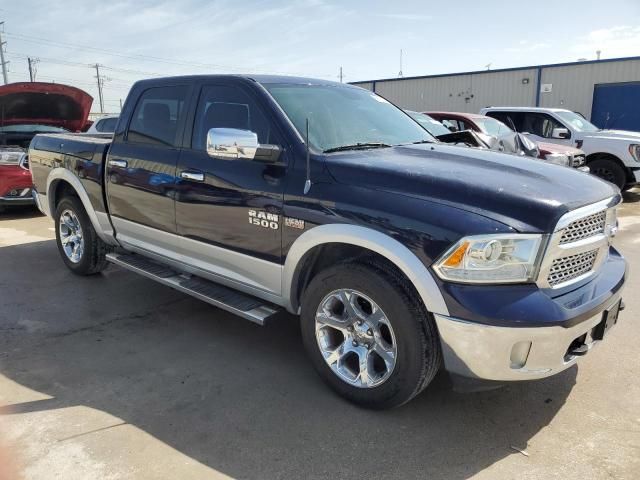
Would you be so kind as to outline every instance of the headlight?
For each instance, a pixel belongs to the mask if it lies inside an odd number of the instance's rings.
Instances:
[[[537,263],[538,255],[542,242],[542,236],[533,234],[495,234],[464,237],[450,249],[435,263],[433,268],[441,279],[457,282],[468,283],[517,283],[534,282],[537,271]]]
[[[636,161],[640,162],[640,144],[631,144],[629,147],[629,151],[631,155]]]
[[[20,151],[15,151],[1,152],[0,150],[0,165],[19,165],[25,153]]]
[[[545,160],[550,163],[563,166],[571,166],[571,162],[569,156],[565,154],[553,153],[555,154],[549,154],[545,156]]]

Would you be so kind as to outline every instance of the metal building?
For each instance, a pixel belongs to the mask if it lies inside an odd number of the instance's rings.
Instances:
[[[477,113],[482,108],[488,106],[533,106],[566,108],[580,113],[601,128],[614,128],[640,131],[640,57],[621,58],[481,71],[353,82],[353,84],[372,90],[404,108],[418,111],[439,110]]]

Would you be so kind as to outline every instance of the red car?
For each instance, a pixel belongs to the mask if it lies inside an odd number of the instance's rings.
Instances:
[[[476,114],[457,112],[423,112],[426,114],[439,121],[448,128],[453,131],[471,130],[477,132],[482,133],[496,137],[513,130],[503,123],[491,117]],[[583,151],[573,147],[541,142],[536,142],[540,152],[540,158],[555,163],[563,164],[576,168],[584,166],[586,157]]]
[[[28,165],[27,150],[32,139],[37,133],[54,132],[80,132],[86,124],[93,99],[88,93],[74,87],[57,84],[38,82],[24,82],[0,86],[0,160],[0,210],[9,205],[22,205],[34,203],[31,192],[32,180]]]

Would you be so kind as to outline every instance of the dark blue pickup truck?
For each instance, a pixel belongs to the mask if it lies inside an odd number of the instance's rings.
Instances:
[[[77,134],[37,135],[28,153],[40,210],[54,218],[59,253],[70,271],[82,275],[97,274],[111,262],[260,324],[284,310],[300,316],[302,338],[314,366],[329,385],[349,400],[375,409],[402,405],[424,389],[442,367],[456,378],[504,382],[548,377],[569,367],[603,338],[618,319],[627,263],[609,243],[617,228],[615,209],[622,197],[613,185],[571,169],[507,155],[440,144],[404,112],[374,93],[352,86],[311,79],[268,76],[207,75],[146,80],[136,83],[127,99],[113,138]]]

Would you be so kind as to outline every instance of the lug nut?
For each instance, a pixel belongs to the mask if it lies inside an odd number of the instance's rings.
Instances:
[[[355,328],[351,325],[350,324],[347,328],[348,331],[352,332],[354,329]]]
[[[364,323],[363,322],[362,320],[358,320],[357,323],[358,326],[360,326]]]
[[[369,350],[371,348],[371,344],[365,344],[366,349]]]
[[[358,342],[354,340],[352,343],[353,346],[356,347],[358,346]]]
[[[367,335],[369,336],[373,336],[373,331],[370,329],[367,330]]]

